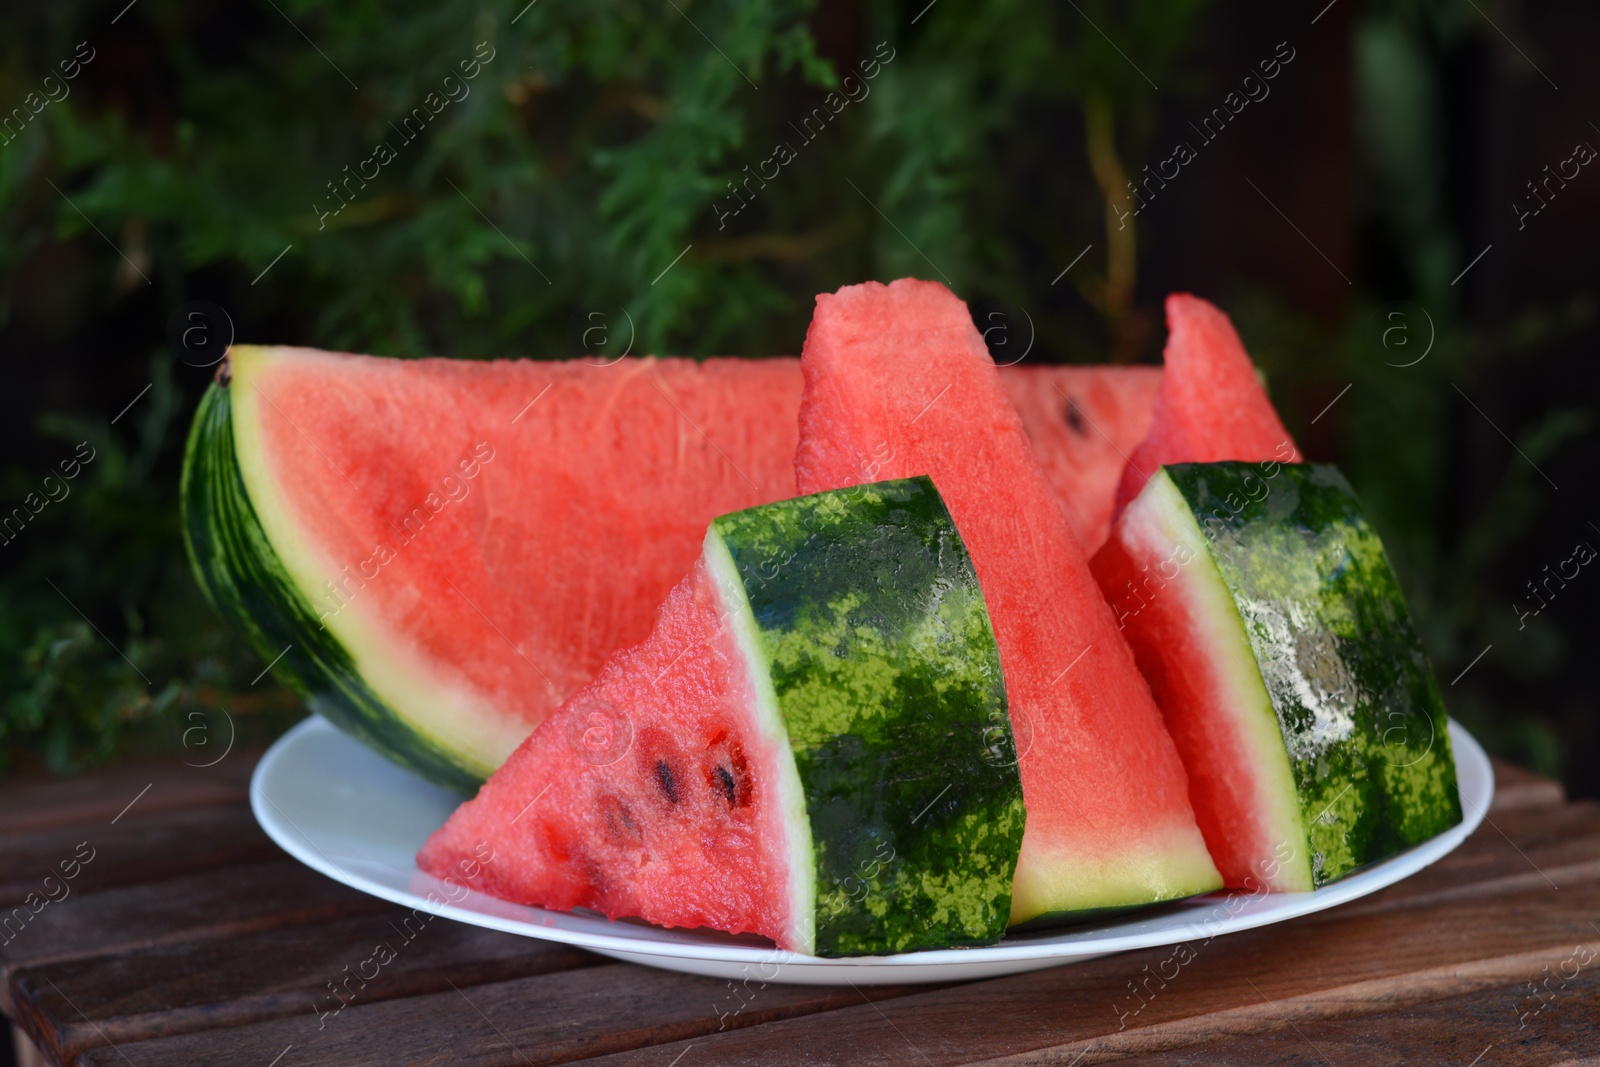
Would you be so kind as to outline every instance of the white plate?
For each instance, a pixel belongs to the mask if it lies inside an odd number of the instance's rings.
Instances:
[[[1165,945],[1258,927],[1336,906],[1400,881],[1452,851],[1480,824],[1493,796],[1493,775],[1486,753],[1457,722],[1449,725],[1466,821],[1420,846],[1314,892],[1279,894],[1212,894],[1071,929],[1008,937],[989,947],[922,951],[892,956],[822,959],[780,951],[762,939],[610,921],[592,912],[563,913],[508,903],[440,881],[416,869],[413,855],[459,804],[459,798],[402,770],[314,715],[273,744],[254,772],[250,797],[256,818],[271,838],[298,860],[342,883],[397,904],[492,929],[570,944],[623,960],[702,975],[819,985],[880,984],[966,980],[1023,972],[1124,951]]]

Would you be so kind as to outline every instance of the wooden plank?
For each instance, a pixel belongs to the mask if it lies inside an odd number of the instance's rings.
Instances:
[[[1492,761],[1496,791],[1489,814],[1534,808],[1559,806],[1565,802],[1565,791],[1561,784],[1515,765],[1494,758]]]
[[[1490,815],[1485,824],[1454,852],[1398,884],[1323,915],[1434,903],[1484,893],[1540,886],[1559,886],[1571,879],[1590,879],[1600,872],[1600,805],[1587,801],[1556,808],[1526,808]]]
[[[752,991],[748,1000],[737,998],[727,982],[622,964],[609,965],[350,1008],[322,1025],[310,1014],[227,1029],[132,1043],[105,1044],[82,1053],[74,1063],[153,1067],[225,1062],[267,1065],[282,1055],[277,1067],[431,1065],[543,1065],[717,1033],[719,1026],[729,1031],[862,1001],[854,990],[825,987],[772,985]],[[874,1001],[906,995],[911,987],[872,989]]]
[[[420,912],[391,907],[380,913],[316,925],[250,932],[227,938],[160,946],[128,953],[22,969],[12,979],[17,1018],[31,1038],[57,1062],[71,1059],[86,1048],[293,1016],[333,1020],[355,1005],[449,990],[451,981],[462,987],[596,965],[600,957],[563,945],[468,926]]]
[[[104,957],[161,945],[240,935],[252,931],[324,922],[343,916],[377,912],[393,906],[339,884],[284,856],[160,881],[88,893],[48,905],[32,915],[20,930],[6,930],[9,940],[0,945],[0,1011],[15,1017],[10,977],[19,969],[68,960]]]
[[[1600,883],[1593,881],[1411,909],[1397,909],[1316,922],[1293,922],[1189,945],[1191,956],[1167,947],[905,997],[881,1006],[863,1005],[693,1041],[695,1067],[713,1064],[818,1065],[1068,1064],[1087,1049],[1104,1057],[1181,1049],[1228,1032],[1261,1031],[1282,1025],[1281,1006],[1321,1018],[1358,1017],[1378,1002],[1395,1007],[1515,984],[1568,957],[1579,942],[1600,953],[1600,933],[1588,924],[1600,909]],[[684,1049],[682,1044],[603,1059],[605,1067],[659,1067]]]
[[[0,876],[0,906],[22,903],[30,896],[62,904],[74,895],[112,886],[159,880],[194,871],[280,855],[278,847],[259,829],[247,805],[226,805],[125,817],[114,826],[108,823],[78,824],[0,836],[0,854],[7,858]]]
[[[129,958],[154,967],[165,952],[172,968],[187,967],[190,953],[198,953],[201,960],[210,952],[218,961],[228,953],[229,941],[212,938],[234,939],[253,930],[287,928],[286,932],[277,936],[297,937],[296,924],[326,921],[336,915],[348,915],[390,907],[337,886],[287,860],[277,860],[300,875],[299,882],[293,874],[283,878],[257,878],[255,886],[235,885],[240,894],[232,898],[239,904],[231,913],[210,905],[204,909],[161,907],[153,895],[139,896],[139,891],[152,888],[141,884],[61,901],[32,918],[27,928],[9,944],[0,945],[0,1008],[12,1011],[10,995],[14,986],[28,989],[29,1004],[36,1007],[35,1023],[43,1034],[52,1026],[59,1027],[61,1047],[69,1053],[98,1043],[102,1054],[107,1046],[102,1042],[87,1043],[83,1033],[93,1031],[80,1017],[74,1025],[65,996],[57,1003],[39,991],[39,985],[26,985],[35,975],[54,974],[57,967],[81,967],[81,975],[91,975],[94,969],[117,964],[116,953],[131,952]],[[1593,883],[1600,872],[1595,869],[1600,852],[1600,818],[1592,806],[1552,807],[1552,796],[1558,804],[1560,797],[1559,787],[1517,769],[1496,767],[1501,785],[1490,817],[1495,827],[1486,826],[1458,852],[1417,877],[1363,904],[1353,905],[1295,925],[1310,925],[1315,922],[1349,921],[1357,910],[1401,912],[1465,895],[1506,892],[1517,893],[1549,891],[1544,879],[1553,873],[1555,883],[1568,887],[1570,879],[1580,883]],[[771,996],[764,1006],[755,1003],[728,1018],[730,1007],[745,1003],[722,983],[712,983],[723,990],[721,1015],[710,1015],[711,1022],[733,1027],[770,1023],[798,1012],[842,1009],[842,1014],[853,1018],[878,1009],[848,1006],[863,1001],[861,995],[851,991],[847,997],[834,990],[818,1001],[814,990],[797,1000],[788,999],[801,987],[768,986],[758,991],[759,997]],[[232,1026],[249,1018],[265,1017],[248,1013],[258,1007],[271,1021],[248,1024],[244,1029],[270,1036],[275,1026],[305,1027],[305,1020],[281,1017],[281,1008],[272,999],[275,995],[292,996],[298,993],[275,990],[269,981],[259,990],[260,1002],[253,1008],[249,1000],[254,994],[248,974],[240,971],[236,993],[216,1002],[221,1013],[211,1025]],[[140,1008],[130,999],[140,987],[136,981],[133,985],[109,985],[101,987],[107,997],[89,1010],[89,1017],[127,1020],[126,1034],[151,1037],[145,1027],[159,1023],[162,1011],[153,1001]],[[649,1034],[637,1028],[626,1032],[633,1035],[614,1046],[602,1034],[597,1051],[611,1051],[664,1041],[680,1040],[670,1035],[677,1028],[688,1027],[688,1033],[697,1042],[715,1035],[717,1026],[690,1022],[680,1018],[663,1023]],[[173,990],[180,998],[173,1003],[178,1020],[174,1025],[185,1032],[177,1037],[167,1036],[175,1031],[159,1031],[156,1039],[137,1042],[141,1048],[165,1047],[166,1041],[202,1040],[207,1035],[187,1033],[202,1021],[208,1007],[202,994],[200,999],[181,1003],[183,982],[178,982]],[[116,908],[103,903],[87,910],[89,936],[83,936],[61,918],[67,908],[126,893],[115,902],[126,909],[127,923],[116,922]],[[508,1056],[520,1063],[522,1050],[514,1053],[508,1042],[491,1048],[479,1048],[480,1043],[469,1042],[463,1049],[447,1045],[448,1058],[439,1062],[459,1062],[457,1056],[482,1056],[481,1062],[502,1062],[497,1057]],[[351,1006],[336,1017],[312,1019],[323,1023],[308,1040],[317,1043],[325,1031],[333,1031],[333,1018],[372,1019],[387,1027],[378,1017],[365,1014],[385,1006],[368,1000]],[[145,809],[145,802],[155,796],[154,783],[120,823],[125,828],[139,819],[157,816],[162,805]],[[234,877],[236,871],[228,870],[205,876],[171,879],[171,884],[182,883],[182,894],[198,891],[194,883]],[[62,825],[58,815],[34,816],[33,821],[0,822],[0,827]],[[24,943],[42,935],[38,940],[58,941],[52,930],[65,935],[61,945],[46,953]],[[452,979],[455,972],[442,966],[429,972],[424,959],[419,956],[416,962],[416,973]],[[426,981],[409,991],[391,994],[409,999],[399,1002],[408,1005],[428,1001],[428,995],[415,995],[426,987]],[[517,984],[497,980],[505,977],[481,972],[485,976],[467,981],[495,982],[482,988],[493,989]],[[126,853],[128,863],[150,862],[163,851],[157,848],[150,856],[140,856],[131,850]],[[185,846],[181,840],[168,838],[176,849],[168,856],[181,862]],[[430,1011],[440,1007],[439,1000],[461,997],[454,989],[447,994],[434,994]],[[348,1047],[322,1062],[365,1062],[348,1059]],[[104,866],[113,883],[120,878],[114,873],[122,868],[121,862]],[[323,895],[305,893],[307,879],[323,888]],[[1206,950],[1209,955],[1234,938],[1212,942]],[[654,975],[659,979],[659,973],[624,967],[623,973]],[[557,1045],[567,1057],[583,1054],[566,1045]],[[1170,950],[1156,950],[1152,957],[1157,961],[1166,960]],[[931,995],[924,986],[919,990],[902,990],[895,993],[916,992],[918,998]],[[95,810],[98,818],[116,804],[103,803]],[[479,995],[468,986],[455,982],[476,1001]],[[193,917],[206,914],[208,921],[196,928]],[[405,1059],[418,1051],[409,1047],[397,1055]],[[299,1061],[299,1055],[285,1059],[283,1067]],[[105,953],[110,959],[96,959],[92,968],[86,962]],[[213,893],[213,904],[224,899],[223,893]],[[70,988],[62,987],[68,998],[77,1001]],[[546,1033],[535,1027],[533,1034],[542,1040]],[[403,973],[397,953],[395,975]],[[464,955],[457,959],[463,967],[471,957]],[[966,1015],[967,1019],[984,1018],[985,1027],[990,1021],[983,1016]],[[706,980],[678,978],[677,982],[700,982]],[[135,972],[123,972],[122,978],[135,978]],[[178,944],[199,936],[195,944]],[[426,1019],[417,1024],[426,1032]],[[244,1031],[228,1030],[228,1037]],[[882,1024],[884,1015],[872,1015]],[[203,854],[204,850],[196,848],[191,854]],[[489,966],[500,966],[502,962],[490,961]],[[404,982],[396,982],[395,988],[404,988]],[[226,1013],[237,1010],[238,1019]],[[265,1057],[271,1060],[281,1048]],[[205,1062],[205,1055],[191,1062]],[[123,1037],[112,1037],[121,1045]],[[53,908],[57,919],[50,920]],[[63,836],[72,833],[64,827]],[[96,862],[105,857],[97,853]],[[93,944],[96,936],[102,944]],[[300,975],[302,987],[306,975]],[[546,1058],[539,1062],[557,1062]],[[253,864],[252,869],[267,865]]]
[[[1106,1059],[1091,1051],[1078,1061],[1082,1066],[1111,1061],[1122,1067],[1172,1067],[1178,1065],[1262,1064],[1316,1062],[1371,1067],[1422,1063],[1485,1067],[1546,1067],[1555,1063],[1600,1065],[1600,961],[1590,961],[1585,969],[1579,956],[1570,954],[1560,965],[1531,971],[1520,981],[1421,1004],[1399,1007],[1379,999],[1353,1018],[1320,1019],[1291,1002],[1280,1003],[1281,1017],[1276,1027],[1261,1033],[1220,1035],[1216,1040],[1156,1054]],[[1527,987],[1538,982],[1548,982],[1537,996]]]
[[[132,761],[86,775],[64,776],[37,774],[13,775],[0,782],[0,836],[70,825],[109,822],[127,807],[129,816],[218,805],[247,803],[249,778],[261,753],[257,751],[233,751],[210,768],[185,764],[184,759],[196,764],[213,757],[198,750],[194,753],[163,761]]]

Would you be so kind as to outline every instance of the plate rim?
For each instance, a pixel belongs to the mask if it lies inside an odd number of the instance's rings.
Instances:
[[[1474,777],[1487,783],[1481,797],[1461,795],[1463,821],[1425,842],[1320,889],[1299,893],[1269,895],[1281,905],[1259,913],[1230,915],[1220,928],[1202,929],[1200,922],[1134,933],[1116,932],[1118,919],[1093,938],[1081,938],[1082,927],[1070,928],[1054,938],[1044,933],[1021,940],[984,946],[924,950],[890,955],[828,958],[803,955],[773,946],[660,940],[620,932],[575,930],[537,923],[536,917],[570,915],[533,906],[514,904],[457,885],[450,888],[469,894],[461,903],[431,902],[426,897],[383,884],[329,858],[270,800],[268,784],[281,765],[323,732],[362,744],[314,712],[273,743],[252,772],[249,795],[253,816],[266,834],[294,859],[343,885],[395,904],[488,929],[571,945],[602,953],[731,965],[848,969],[998,967],[1051,959],[1070,960],[1169,945],[1267,926],[1342,905],[1398,883],[1450,854],[1483,823],[1495,793],[1494,773],[1488,755],[1476,739],[1453,717],[1447,721],[1460,790],[1464,762],[1474,764]],[[1173,903],[1197,908],[1206,903],[1205,915],[1244,894],[1219,890]],[[466,906],[475,898],[528,911],[535,918],[511,919]],[[439,894],[449,885],[413,866],[413,873]],[[585,914],[587,919],[626,931],[630,926]],[[693,936],[695,931],[658,927],[682,936]],[[1135,920],[1147,912],[1133,911],[1121,921]]]

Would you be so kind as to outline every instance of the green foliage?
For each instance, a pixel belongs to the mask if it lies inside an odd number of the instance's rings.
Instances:
[[[1023,1],[943,0],[923,17],[886,2],[863,5],[860,55],[821,59],[808,26],[813,0],[671,2],[471,6],[280,4],[315,47],[269,6],[253,13],[263,33],[224,60],[201,43],[214,38],[180,0],[149,0],[128,17],[147,20],[174,80],[171,124],[131,123],[119,112],[68,103],[48,110],[49,125],[7,151],[6,208],[54,218],[58,235],[84,233],[85,220],[41,183],[49,176],[108,234],[136,219],[136,238],[179,290],[185,273],[221,263],[248,280],[289,248],[254,298],[262,311],[314,309],[309,335],[321,345],[404,355],[573,355],[569,317],[592,307],[626,306],[638,328],[637,350],[702,354],[793,347],[809,313],[809,294],[864,275],[936,271],[969,295],[1042,295],[1044,279],[1024,277],[1026,252],[1075,255],[1085,225],[1097,229],[1097,197],[1085,174],[1056,174],[1016,125],[1020,114],[1060,127],[1090,97],[1109,101],[1133,153],[1152,135],[1159,102],[1145,75],[1178,89],[1194,77],[1181,64],[1205,0],[1154,0],[1054,9]],[[890,57],[869,85],[871,104],[852,104],[810,144],[791,127],[882,43]],[[718,225],[714,202],[785,139],[800,155],[729,231]],[[406,118],[476,54],[493,56],[412,142],[399,133]],[[397,155],[368,182],[361,164],[385,141]],[[1087,21],[1136,48],[1138,69]],[[1038,184],[1038,198],[1002,195],[1026,179]],[[1010,240],[1051,219],[1041,242]],[[337,186],[354,200],[332,218]]]
[[[1146,74],[1175,89],[1190,79],[1188,42],[1205,0],[1083,0],[1080,12],[1015,1],[944,0],[929,10],[876,1],[845,10],[854,43],[823,59],[813,36],[814,0],[428,4],[291,0],[237,7],[143,0],[112,28],[101,5],[69,0],[25,17],[0,49],[0,95],[19,102],[82,40],[95,51],[65,100],[48,106],[0,152],[0,327],[9,320],[24,263],[50,244],[77,248],[89,267],[63,273],[46,309],[26,309],[60,333],[140,297],[148,280],[163,309],[182,307],[201,277],[238,323],[277,323],[265,339],[404,356],[572,356],[580,351],[572,324],[591,310],[625,309],[636,328],[632,351],[792,353],[804,331],[812,293],[865,277],[939,273],[972,298],[1042,299],[1046,280],[1027,260],[1065,261],[1103,221],[1089,175],[1066,172],[1018,131],[1018,116],[1068,130],[1088,98],[1109,107],[1133,152],[1158,118]],[[260,666],[212,618],[189,579],[177,534],[175,478],[186,411],[164,349],[154,350],[152,390],[116,428],[89,416],[44,421],[41,433],[91,442],[98,455],[62,503],[52,505],[6,550],[10,567],[0,585],[0,678],[7,686],[0,736],[7,752],[34,751],[59,768],[104,757],[212,707],[286,712],[249,685]],[[728,223],[715,208],[782,142],[797,156]],[[36,473],[14,466],[3,483],[17,500],[35,484]],[[793,125],[818,106],[830,117],[812,141]],[[830,107],[826,93],[851,88],[860,99]],[[142,358],[156,346],[148,337],[123,358]],[[1109,38],[1140,55],[1141,74]]]
[[[64,770],[103,759],[126,747],[179,742],[176,725],[198,710],[210,724],[213,709],[226,700],[235,713],[260,715],[248,728],[257,735],[291,720],[290,703],[276,692],[244,694],[259,665],[238,640],[217,624],[194,583],[181,550],[170,473],[161,462],[180,442],[187,416],[172,377],[170,358],[156,359],[151,387],[122,420],[129,434],[117,434],[100,419],[45,417],[41,429],[60,444],[61,460],[90,456],[70,480],[56,472],[50,485],[41,476],[10,469],[0,483],[6,501],[29,510],[28,495],[43,507],[0,551],[11,565],[0,588],[0,762],[21,751],[33,751],[54,769]]]
[[[1370,511],[1399,572],[1435,669],[1447,683],[1489,647],[1492,666],[1527,685],[1554,676],[1567,664],[1568,644],[1547,617],[1519,629],[1511,600],[1497,587],[1496,572],[1541,519],[1553,488],[1538,469],[1595,425],[1591,408],[1557,405],[1522,429],[1507,428],[1515,443],[1496,482],[1469,500],[1471,516],[1461,524],[1456,473],[1460,435],[1450,426],[1454,411],[1481,421],[1481,386],[1491,365],[1531,361],[1557,341],[1587,327],[1595,317],[1594,300],[1586,295],[1561,306],[1532,305],[1521,308],[1497,331],[1463,321],[1453,280],[1470,258],[1446,220],[1443,140],[1445,135],[1440,66],[1466,33],[1460,8],[1430,0],[1373,0],[1357,22],[1354,41],[1357,133],[1362,147],[1364,201],[1376,238],[1371,253],[1390,273],[1367,283],[1384,293],[1359,299],[1340,332],[1333,335],[1256,296],[1244,295],[1236,316],[1254,356],[1266,366],[1278,396],[1329,382],[1328,401],[1348,381],[1350,392],[1339,401],[1338,461]],[[1477,678],[1446,691],[1451,709],[1492,751],[1554,776],[1561,772],[1560,743],[1546,708],[1495,706]]]
[[[466,5],[290,0],[213,5],[141,0],[113,27],[104,5],[64,0],[17,15],[0,47],[0,108],[16,105],[82,40],[97,51],[71,88],[0,148],[0,330],[24,317],[52,338],[153,301],[162,320],[196,295],[224,303],[247,341],[300,343],[401,356],[577,356],[588,313],[627,310],[633,352],[793,354],[805,332],[813,294],[868,277],[940,276],[977,307],[1027,307],[1038,332],[1035,357],[1085,361],[1153,354],[1153,336],[1132,328],[1136,244],[1107,231],[1107,209],[1173,112],[1206,88],[1207,1],[859,0],[474,1]],[[1462,665],[1503,625],[1488,574],[1540,513],[1543,483],[1515,461],[1467,530],[1449,529],[1450,414],[1488,360],[1512,358],[1586,322],[1591,308],[1528,309],[1497,337],[1469,332],[1448,283],[1463,255],[1444,208],[1440,56],[1478,25],[1443,0],[1367,0],[1353,40],[1357,130],[1376,258],[1388,265],[1338,330],[1300,320],[1258,290],[1234,294],[1229,305],[1281,400],[1354,387],[1340,403],[1338,458],[1378,519],[1441,673]],[[97,758],[220,706],[270,727],[292,712],[199,599],[177,537],[176,470],[189,411],[155,324],[118,354],[130,366],[150,360],[153,389],[113,428],[103,416],[48,417],[38,429],[68,447],[89,440],[98,455],[71,490],[0,552],[1,752],[34,752],[58,767]],[[1373,320],[1401,297],[1431,312],[1438,337],[1429,358],[1408,369],[1374,338]],[[1535,462],[1587,428],[1587,413],[1572,409],[1516,436]],[[875,58],[875,74],[812,140],[794,126]],[[37,306],[18,306],[28,264],[47,250],[72,250]],[[1507,669],[1555,671],[1565,652],[1553,631]],[[1540,720],[1522,716],[1504,735],[1515,753],[1550,751]],[[0,481],[13,503],[38,486],[39,472],[14,463]],[[775,177],[742,185],[782,143],[796,154]],[[1050,281],[1092,239],[1096,249],[1058,289]]]
[[[1535,526],[1553,490],[1541,470],[1565,443],[1590,431],[1594,413],[1582,407],[1551,407],[1533,425],[1511,431],[1516,443],[1496,484],[1482,496],[1466,524],[1452,529],[1445,505],[1451,487],[1450,412],[1466,408],[1470,419],[1488,419],[1473,397],[1491,364],[1527,359],[1538,349],[1589,324],[1595,309],[1586,297],[1563,307],[1525,306],[1496,332],[1471,327],[1461,319],[1452,281],[1469,257],[1447,225],[1442,168],[1445,123],[1437,67],[1465,34],[1464,11],[1441,2],[1373,3],[1356,33],[1356,69],[1370,209],[1389,238],[1382,250],[1402,263],[1404,293],[1431,311],[1438,339],[1427,360],[1404,367],[1413,357],[1384,348],[1376,307],[1353,371],[1357,386],[1342,444],[1347,472],[1370,501],[1391,551],[1404,571],[1430,654],[1447,680],[1483,654],[1500,650],[1492,665],[1525,685],[1553,676],[1567,660],[1567,645],[1548,618],[1521,632],[1510,600],[1496,588],[1494,569]],[[1560,742],[1545,709],[1517,706],[1495,708],[1477,679],[1465,688],[1451,687],[1452,709],[1492,750],[1552,775],[1560,774]]]

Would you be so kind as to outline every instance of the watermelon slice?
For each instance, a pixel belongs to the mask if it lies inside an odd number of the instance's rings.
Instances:
[[[1092,566],[1149,680],[1189,773],[1190,793],[1205,841],[1230,887],[1306,891],[1410,847],[1462,821],[1443,702],[1381,544],[1348,485],[1333,467],[1260,463],[1178,464],[1159,469],[1120,518]]]
[[[560,909],[582,906],[662,924],[761,934],[794,951],[838,957],[991,942],[1003,935],[1025,816],[996,644],[970,559],[932,482],[922,477],[811,496],[726,515],[711,524],[700,561],[664,601],[649,640],[619,654],[520,747],[490,781],[432,837],[417,857],[422,869],[509,900]]]
[[[1067,514],[1068,521],[1085,551],[1092,554],[1106,539],[1110,529],[1117,489],[1128,460],[1150,431],[1154,401],[1162,373],[1160,368],[1143,366],[1016,366],[1000,368],[1000,381],[1019,416],[1041,466]]]
[[[202,589],[246,634],[265,663],[317,710],[397,762],[458,791],[471,792],[554,707],[592,678],[607,656],[649,634],[656,606],[695,561],[707,522],[720,513],[791,496],[801,375],[797,359],[627,360],[612,364],[395,360],[295,349],[237,346],[202,402],[189,440],[182,485],[186,542]],[[1071,514],[1096,515],[1121,467],[1092,436],[1075,434],[1057,406],[1063,394],[1123,446],[1151,385],[1129,368],[1015,368],[1003,376],[1024,412],[1040,411],[1036,439]]]
[[[1021,771],[1028,816],[1012,901],[1013,922],[1175,899],[1221,886],[1190,807],[1186,776],[1154,703],[1033,453],[964,304],[939,284],[903,278],[887,286],[872,282],[819,296],[802,358],[805,381],[796,467],[802,492],[826,490],[883,477],[932,476],[970,552],[993,619],[1021,753]]]
[[[1229,318],[1213,305],[1190,294],[1171,294],[1166,301],[1169,337],[1164,353],[1164,370],[1155,397],[1150,432],[1129,459],[1118,486],[1115,503],[1117,514],[1136,496],[1152,473],[1163,464],[1228,460],[1298,462],[1300,457],[1294,442],[1281,423]]]
[[[467,793],[558,705],[592,677],[609,654],[648,635],[654,607],[694,561],[707,523],[718,514],[794,495],[792,456],[798,378],[792,362],[641,360],[601,367],[584,363],[411,361],[237,346],[202,402],[188,443],[182,490],[187,541],[201,587],[310,706],[400,764]]]

